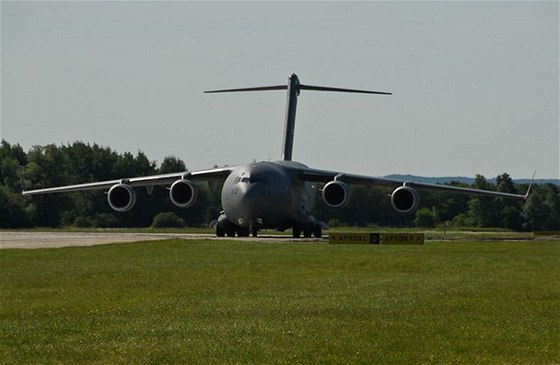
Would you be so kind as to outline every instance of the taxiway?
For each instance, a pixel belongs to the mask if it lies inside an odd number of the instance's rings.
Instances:
[[[212,234],[174,233],[140,233],[96,232],[42,232],[20,231],[0,231],[0,249],[10,249],[14,248],[25,249],[54,248],[82,246],[90,246],[108,244],[148,241],[171,239],[181,239],[190,240],[199,239],[222,240],[237,240],[267,242],[324,242],[328,239],[305,238],[295,239],[286,235],[262,235],[256,238],[250,237],[229,237],[219,238]]]

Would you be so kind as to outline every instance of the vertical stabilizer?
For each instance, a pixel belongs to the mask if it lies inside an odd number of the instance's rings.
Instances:
[[[292,161],[292,155],[295,125],[295,120],[297,105],[297,98],[299,95],[300,82],[296,74],[290,74],[287,89],[287,97],[286,106],[285,123],[282,154],[282,160],[288,161]]]

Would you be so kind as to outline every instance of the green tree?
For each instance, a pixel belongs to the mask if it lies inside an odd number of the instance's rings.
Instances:
[[[560,192],[557,186],[551,184],[547,184],[544,186],[533,186],[533,187],[528,199],[523,208],[522,214],[525,221],[524,228],[530,230],[560,230]]]
[[[522,213],[521,215],[523,202],[517,199],[503,198],[498,198],[494,200],[497,212],[498,226],[510,229],[517,230],[522,229],[523,224]],[[496,191],[517,194],[519,193],[510,176],[506,173],[503,174],[496,177]]]
[[[30,222],[29,218],[30,216],[26,210],[25,203],[21,195],[13,192],[6,186],[0,184],[0,228],[17,228],[29,226]]]
[[[13,191],[21,191],[20,166],[24,166],[27,162],[27,156],[20,145],[11,145],[6,141],[3,138],[0,144],[0,184],[8,187]]]
[[[187,169],[184,162],[180,159],[176,157],[172,156],[166,156],[162,162],[159,169],[158,168],[158,173],[161,174],[181,172],[187,171]]]
[[[34,146],[28,154],[28,164],[25,169],[25,175],[30,184],[26,187],[33,189],[50,187],[71,184],[73,182],[69,174],[69,160],[67,154],[55,145],[51,144],[43,147],[39,146]],[[65,211],[72,210],[72,202],[70,197],[66,194],[48,194],[46,195],[33,196],[29,198],[30,204],[34,206],[34,210],[37,212],[35,224],[41,226],[55,227],[60,225],[60,215]]]
[[[469,225],[480,227],[498,227],[499,225],[498,215],[496,209],[495,199],[490,197],[482,196],[473,196],[468,204],[468,210],[467,212]],[[493,185],[489,182],[486,179],[483,175],[476,175],[473,186],[474,189],[493,190]]]
[[[20,174],[21,172],[20,167],[26,164],[27,160],[27,156],[20,145],[12,145],[3,139],[0,143],[0,228],[15,228],[29,225],[31,216],[26,213],[26,202],[21,195],[22,188]]]

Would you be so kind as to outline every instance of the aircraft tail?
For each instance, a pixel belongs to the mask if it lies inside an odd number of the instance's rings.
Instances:
[[[282,156],[282,160],[291,162],[292,158],[293,143],[295,127],[295,120],[297,105],[297,98],[301,90],[325,91],[332,92],[343,92],[354,93],[371,94],[392,95],[392,93],[386,92],[363,90],[328,87],[326,87],[300,84],[299,80],[296,74],[292,73],[289,77],[287,85],[282,85],[258,87],[229,89],[205,91],[205,93],[241,92],[254,91],[287,90],[286,112]]]

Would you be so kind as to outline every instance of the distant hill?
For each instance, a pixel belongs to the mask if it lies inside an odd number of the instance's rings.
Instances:
[[[435,184],[441,184],[448,183],[454,181],[467,184],[472,184],[475,180],[474,178],[466,177],[426,177],[411,175],[395,174],[383,176],[386,178],[399,180],[412,181]],[[534,182],[536,184],[548,184],[548,183],[560,186],[560,179],[535,179]],[[513,179],[514,183],[519,184],[528,184],[530,181],[530,179]],[[487,180],[495,183],[495,178],[491,178]]]

